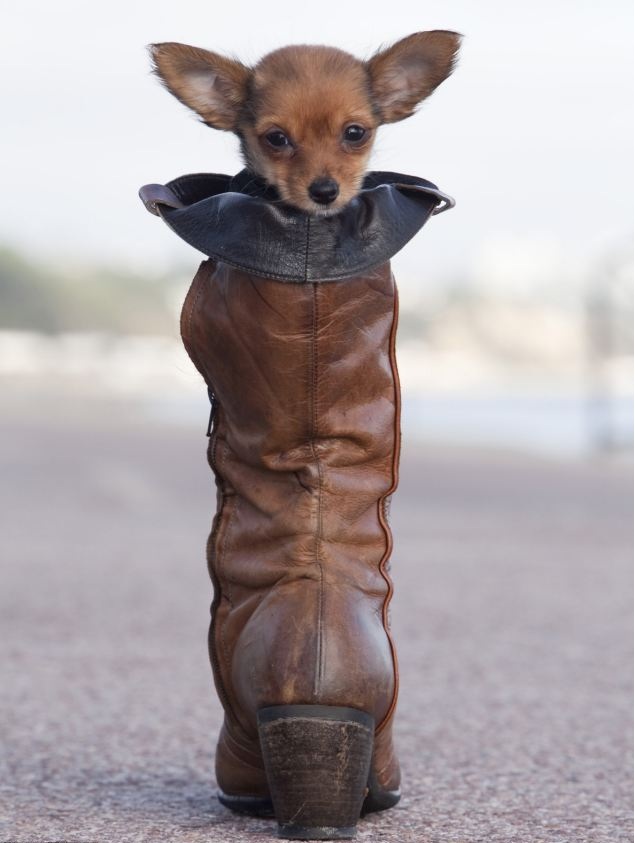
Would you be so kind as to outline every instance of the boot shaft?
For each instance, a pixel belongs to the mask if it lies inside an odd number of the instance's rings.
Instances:
[[[245,732],[254,733],[256,710],[265,705],[304,704],[348,705],[372,713],[378,726],[390,713],[396,692],[394,651],[388,630],[387,607],[392,589],[386,569],[393,544],[385,515],[386,500],[396,487],[399,446],[399,389],[394,351],[397,316],[396,288],[387,263],[364,275],[332,283],[288,284],[250,274],[209,260],[202,265],[184,303],[181,326],[185,347],[219,403],[208,453],[219,491],[219,507],[208,546],[208,560],[216,591],[210,649],[221,699]]]

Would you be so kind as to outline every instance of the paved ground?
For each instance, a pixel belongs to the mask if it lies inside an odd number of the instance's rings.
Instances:
[[[122,404],[107,421],[93,405],[54,404],[45,396],[4,407],[0,424],[0,454],[3,584],[1,593],[0,646],[3,655],[0,841],[135,841],[269,841],[273,823],[236,818],[213,799],[212,754],[221,712],[212,689],[205,642],[211,589],[204,563],[204,545],[213,510],[213,484],[205,463],[203,431],[143,424],[136,409]],[[551,462],[540,458],[468,451],[415,450],[404,444],[402,484],[393,504],[395,596],[393,614],[403,676],[397,732],[404,770],[404,798],[396,809],[361,822],[360,840],[441,843],[619,843],[631,840],[630,809],[631,639],[630,478],[623,462]]]

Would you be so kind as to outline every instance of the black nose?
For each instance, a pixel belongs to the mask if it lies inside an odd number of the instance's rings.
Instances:
[[[322,204],[328,204],[335,200],[339,193],[339,185],[332,178],[321,178],[315,180],[308,188],[309,196],[316,202]]]

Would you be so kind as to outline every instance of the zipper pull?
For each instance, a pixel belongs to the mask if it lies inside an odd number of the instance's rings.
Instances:
[[[206,434],[207,438],[211,436],[213,424],[219,402],[215,394],[209,386],[208,388],[208,394],[210,402],[210,411],[208,424]]]

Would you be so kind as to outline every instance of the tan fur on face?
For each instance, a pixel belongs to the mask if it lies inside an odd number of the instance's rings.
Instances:
[[[283,199],[296,206],[312,212],[324,213],[327,209],[310,200],[308,186],[317,178],[332,178],[339,184],[340,194],[328,208],[328,212],[336,211],[348,202],[358,191],[365,172],[378,119],[373,109],[368,77],[362,62],[337,49],[325,47],[285,47],[268,55],[255,67],[251,90],[252,118],[241,125],[248,159],[253,169],[277,187]],[[368,140],[359,147],[348,145],[343,140],[344,129],[351,124],[361,125],[369,131]],[[273,128],[281,129],[294,145],[292,149],[279,152],[268,145],[264,136]]]
[[[215,53],[175,43],[152,45],[154,68],[170,92],[195,111],[211,127],[234,131],[240,138],[247,166],[277,188],[283,200],[309,213],[332,213],[341,209],[360,190],[378,125],[403,119],[452,72],[460,37],[455,32],[437,31],[411,35],[364,62],[336,48],[306,45],[285,47],[268,54],[252,69]],[[339,196],[327,206],[315,203],[308,192],[315,179],[332,178],[339,185]],[[364,142],[358,145],[345,141],[344,130],[353,123],[368,130]],[[272,131],[281,131],[291,143],[283,149],[273,148],[265,138]]]

